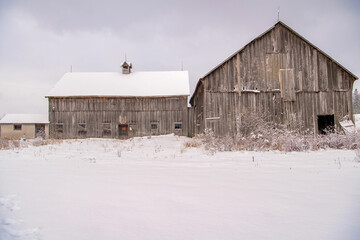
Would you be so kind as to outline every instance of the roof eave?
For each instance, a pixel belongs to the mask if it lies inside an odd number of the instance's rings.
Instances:
[[[45,96],[45,98],[150,98],[169,97],[187,97],[191,95],[189,94],[182,94],[178,95],[163,95],[145,96],[135,96],[131,95],[127,96],[111,95],[79,95],[61,96]]]

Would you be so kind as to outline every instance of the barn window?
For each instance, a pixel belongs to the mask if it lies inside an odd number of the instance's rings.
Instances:
[[[55,131],[59,133],[62,133],[63,131],[63,124],[61,123],[57,123],[59,124],[55,124]]]
[[[136,124],[130,124],[129,126],[129,130],[132,131],[136,131]]]
[[[105,138],[107,136],[111,136],[111,125],[109,123],[105,123],[104,125],[103,123],[103,132],[102,134]]]
[[[151,129],[154,130],[158,129],[158,124],[154,123],[151,124]]]
[[[119,137],[123,138],[121,137],[127,137],[128,135],[128,124],[120,124],[118,125]]]
[[[175,123],[174,128],[176,130],[181,130],[182,128],[182,123]]]
[[[87,132],[86,127],[86,123],[79,123],[78,126],[78,136],[81,137],[85,137]]]
[[[20,130],[18,131],[22,130],[22,125],[20,124],[15,124],[14,126],[14,130]]]

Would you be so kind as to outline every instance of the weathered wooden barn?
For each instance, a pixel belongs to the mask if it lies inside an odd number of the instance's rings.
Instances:
[[[47,95],[49,103],[50,138],[85,138],[89,137],[120,138],[174,133],[178,135],[188,135],[188,113],[189,79],[187,71],[132,72],[131,71],[132,65],[125,62],[122,66],[122,72],[92,72],[88,73],[74,72],[66,73]]]
[[[353,115],[352,98],[352,90],[353,84],[357,77],[303,37],[282,22],[278,22],[274,26],[239,50],[213,69],[199,80],[194,93],[190,100],[192,107],[194,134],[203,132],[205,128],[212,129],[217,136],[232,135],[245,131],[242,123],[249,113],[254,113],[261,117],[265,116],[268,120],[287,125],[290,129],[299,128],[303,130],[309,130],[316,134],[323,131],[326,127],[337,126],[341,120],[347,116],[351,119]]]
[[[28,139],[39,138],[48,138],[49,128],[48,114],[6,114],[0,121],[0,139],[17,139],[24,138]]]

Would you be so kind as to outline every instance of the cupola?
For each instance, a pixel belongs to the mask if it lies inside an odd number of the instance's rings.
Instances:
[[[125,61],[121,66],[122,68],[122,73],[125,74],[129,74],[131,73],[132,65],[132,64]]]

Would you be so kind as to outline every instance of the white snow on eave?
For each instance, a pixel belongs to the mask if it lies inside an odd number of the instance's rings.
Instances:
[[[41,124],[48,124],[49,122],[48,118],[48,114],[7,114],[0,120],[0,124],[12,124],[16,123],[21,124],[36,124],[34,123]]]
[[[66,73],[55,85],[45,97],[79,97],[83,96],[102,97],[159,97],[182,96],[190,96],[189,77],[187,71],[159,71],[157,72],[133,72],[129,74],[123,74],[119,72],[86,72]]]

